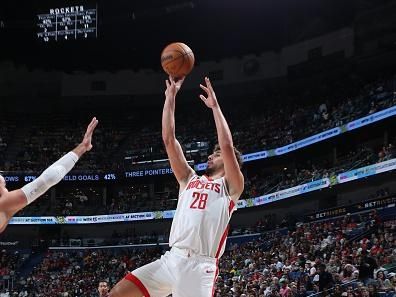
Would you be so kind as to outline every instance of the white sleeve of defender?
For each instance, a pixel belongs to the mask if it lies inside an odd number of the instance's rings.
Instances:
[[[27,184],[21,188],[25,195],[27,199],[27,204],[29,204],[45,193],[49,188],[60,182],[63,178],[74,166],[78,160],[78,156],[73,152],[69,152],[49,167],[36,179],[32,182]]]

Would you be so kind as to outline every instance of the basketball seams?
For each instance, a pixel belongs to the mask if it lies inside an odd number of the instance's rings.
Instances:
[[[186,61],[186,56],[190,55],[192,52],[193,51],[186,53],[182,53],[178,50],[167,51],[169,52],[177,52],[181,54],[181,55],[174,59],[170,61],[163,65],[163,67],[165,67],[170,64],[173,63],[178,60],[182,58],[183,58],[183,62],[181,63],[180,64],[178,68],[173,71],[174,72],[178,72],[184,65]]]
[[[181,63],[180,64],[177,70],[176,71],[178,74],[181,68],[182,69],[184,67],[185,61],[185,57],[184,53],[181,57],[183,58],[183,62]]]
[[[185,55],[186,57],[186,51],[184,47],[185,46],[181,46],[183,45],[179,43],[175,44],[184,52],[182,54],[183,60],[182,64],[181,62],[177,70],[176,69],[176,73],[180,73],[178,72],[184,67],[186,60]],[[185,75],[184,72],[183,75]]]
[[[168,64],[172,63],[177,60],[184,57],[185,54],[182,52],[178,50],[174,49],[171,49],[173,50],[167,51],[162,53],[162,57],[164,54],[165,53],[177,52],[181,54],[181,55],[174,59],[170,61],[163,65],[163,66],[167,66]]]
[[[185,60],[185,56],[187,56],[191,53],[192,53],[191,49],[186,45],[183,43],[178,42],[174,44],[184,52],[184,55],[183,53],[184,60],[182,65],[184,65]]]
[[[178,43],[174,44],[184,52],[184,54],[187,54],[187,52],[183,44]]]

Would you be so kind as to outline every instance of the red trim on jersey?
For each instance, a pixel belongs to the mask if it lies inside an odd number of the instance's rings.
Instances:
[[[144,285],[136,276],[131,273],[128,273],[125,277],[126,280],[130,281],[136,285],[140,290],[144,297],[150,297],[150,295],[148,291]]]
[[[219,272],[218,264],[219,260],[217,258],[216,265],[216,270],[213,282],[212,288],[212,292],[211,296],[213,297],[215,292],[215,286],[216,282]]]
[[[229,226],[228,224],[226,228],[227,229],[225,229],[220,241],[218,248],[216,252],[215,258],[218,258],[224,244],[228,234]]]
[[[229,225],[227,225],[226,229],[225,229],[220,241],[218,248],[216,252],[215,258],[218,258],[219,255],[227,237],[229,229]],[[231,215],[231,213],[235,205],[235,202],[232,200],[230,200],[229,209],[229,215]]]
[[[235,205],[235,203],[232,199],[230,202],[229,209],[229,215],[231,215],[231,213]]]

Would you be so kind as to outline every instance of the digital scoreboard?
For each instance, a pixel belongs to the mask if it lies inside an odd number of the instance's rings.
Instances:
[[[84,5],[73,5],[73,6],[49,8],[46,13],[38,14],[37,17],[37,38],[44,42],[67,40],[80,40],[97,37],[97,5],[92,5],[88,6]]]

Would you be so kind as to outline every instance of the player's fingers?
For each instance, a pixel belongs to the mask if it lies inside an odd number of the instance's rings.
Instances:
[[[166,87],[169,88],[170,86],[170,84],[168,80],[165,80],[166,84]]]
[[[92,134],[98,123],[98,120],[96,120],[96,117],[94,117],[89,125],[87,130],[87,134]]]
[[[208,88],[209,88],[213,87],[211,85],[211,83],[208,77],[205,77],[205,81]]]
[[[88,126],[87,127],[87,133],[90,131],[94,121],[94,118],[92,118],[92,119]]]
[[[202,101],[205,102],[206,102],[207,98],[205,96],[201,95],[199,96]]]
[[[89,126],[91,129],[95,127],[97,124],[97,122],[96,117],[94,117],[91,122]]]
[[[202,89],[207,93],[209,93],[209,89],[203,85],[201,83],[200,85],[201,89]]]
[[[92,121],[92,126],[96,127],[95,126],[98,124],[98,121],[96,117],[94,117]]]
[[[185,80],[185,76],[181,76],[183,77],[179,78],[178,83],[179,84],[181,85],[184,81]]]
[[[214,92],[213,88],[209,79],[209,78],[206,77],[205,79],[206,85],[211,94],[215,93]]]
[[[92,130],[94,130],[98,124],[98,120],[95,118],[94,122],[92,126]]]

